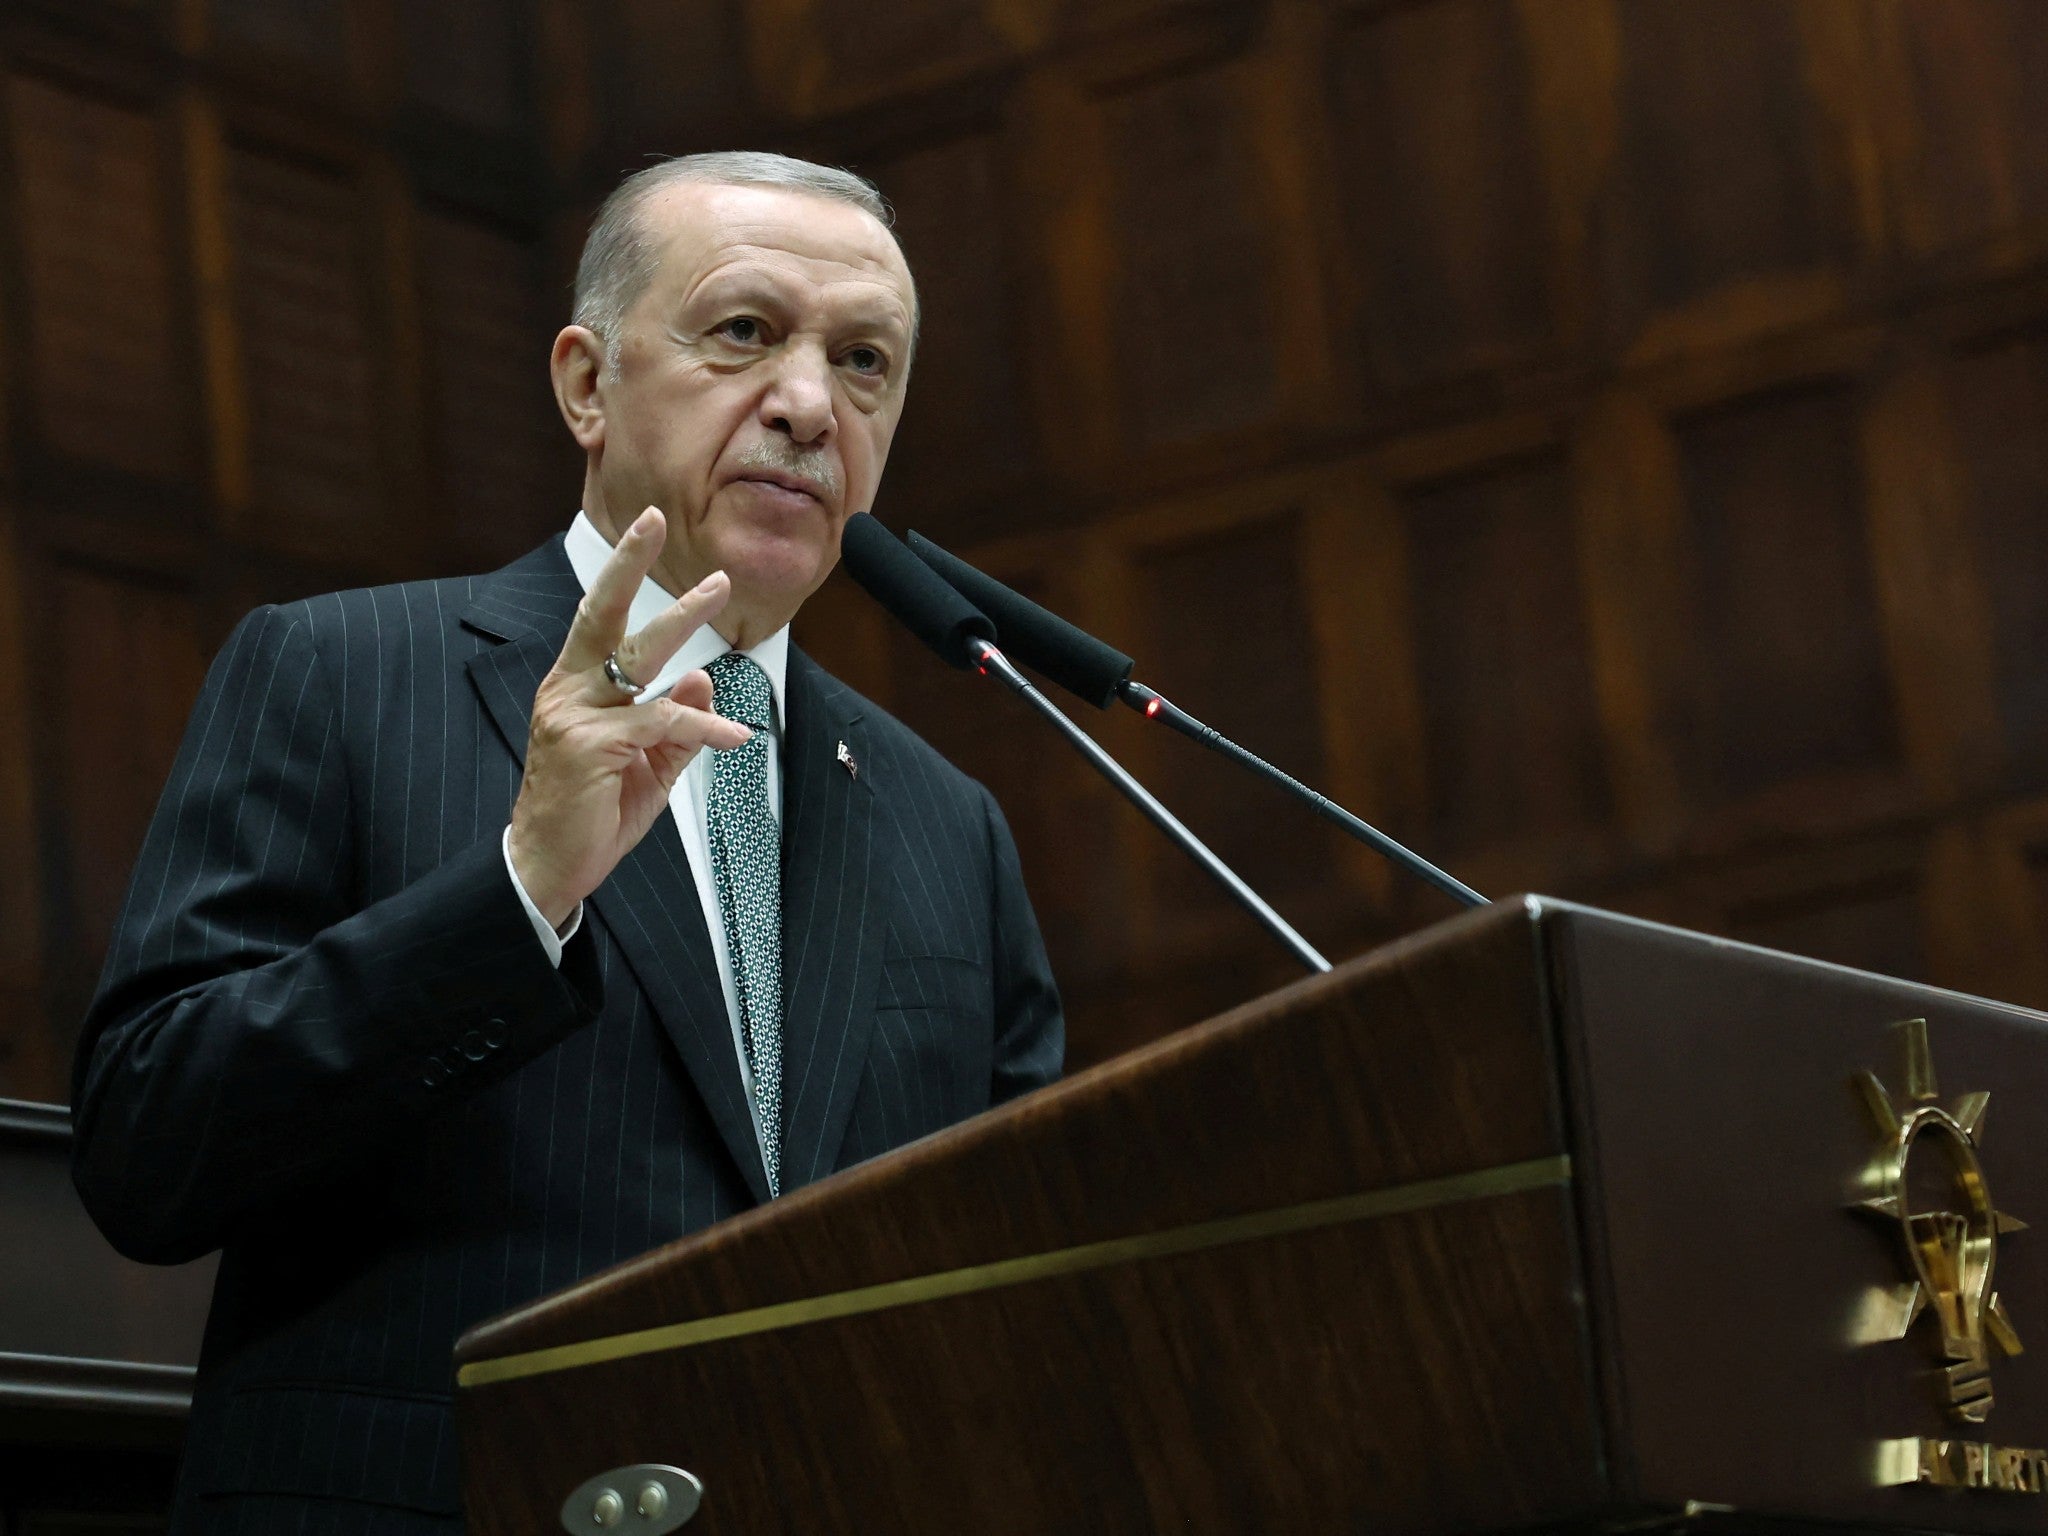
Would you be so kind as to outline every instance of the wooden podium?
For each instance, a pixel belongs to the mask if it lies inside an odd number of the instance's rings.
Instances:
[[[1703,1523],[1761,1530],[1804,1521],[1940,1531],[2048,1531],[2048,1369],[2048,1017],[1536,898],[1470,913],[478,1327],[458,1345],[465,1492],[474,1536],[559,1530],[565,1498],[591,1477],[638,1462],[688,1469],[705,1487],[687,1536],[734,1533],[1453,1532]],[[1995,1243],[1994,1292],[1950,1307],[1950,1333],[1978,1332],[1984,1366],[1946,1348],[1939,1306],[1898,1336],[1912,1276],[1908,1229],[1937,1282],[1947,1253],[1965,1293]],[[1906,1135],[1905,1209],[1851,1207],[1893,1193],[1872,1169]],[[1977,1182],[1969,1142],[1916,1113],[1947,1106],[1982,1145]],[[1908,1070],[1909,1018],[1925,1019],[1930,1052]]]

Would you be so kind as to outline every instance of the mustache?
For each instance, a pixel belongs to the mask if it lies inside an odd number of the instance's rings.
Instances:
[[[826,449],[805,449],[781,439],[763,438],[742,449],[736,457],[736,464],[742,470],[772,470],[799,477],[816,487],[828,497],[836,501],[843,489],[839,470]]]

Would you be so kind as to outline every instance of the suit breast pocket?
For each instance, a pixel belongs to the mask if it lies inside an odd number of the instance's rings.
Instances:
[[[891,951],[883,957],[876,1005],[883,1009],[922,1009],[985,1017],[992,1013],[992,984],[988,968],[975,960],[942,954],[910,954]]]
[[[892,954],[883,963],[877,998],[874,1048],[870,1060],[878,1085],[912,1134],[925,1134],[989,1107],[994,1025],[991,976],[984,964],[953,956]]]

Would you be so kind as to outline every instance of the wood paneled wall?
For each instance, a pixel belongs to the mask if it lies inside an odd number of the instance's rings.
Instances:
[[[67,1099],[69,1053],[136,850],[210,655],[251,604],[342,585],[495,564],[538,541],[575,503],[580,472],[555,423],[543,359],[561,304],[554,193],[533,91],[539,67],[533,15],[489,0],[357,4],[352,0],[7,0],[0,9],[0,682],[0,1096]]]
[[[2048,1006],[2048,35],[2028,0],[635,0],[16,0],[0,6],[0,428],[0,805],[0,1094],[54,1097],[130,859],[207,655],[248,603],[346,582],[479,567],[528,547],[574,509],[577,466],[545,396],[544,356],[588,209],[641,155],[744,143],[853,164],[889,192],[924,293],[926,342],[878,512],[950,543],[1133,652],[1145,679],[1493,893],[1534,888],[1889,972]],[[1288,977],[1289,963],[1007,700],[928,661],[837,579],[799,621],[804,643],[991,784],[1013,820],[1071,1007],[1074,1060],[1093,1061]],[[1444,914],[1447,905],[1184,743],[1121,713],[1088,722],[1326,949],[1345,955]]]

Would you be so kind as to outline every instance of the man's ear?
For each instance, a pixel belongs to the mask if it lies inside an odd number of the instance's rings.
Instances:
[[[605,423],[603,389],[607,351],[601,339],[586,327],[571,325],[559,332],[553,345],[550,361],[551,380],[558,406],[568,427],[579,446],[588,451],[603,447]]]

